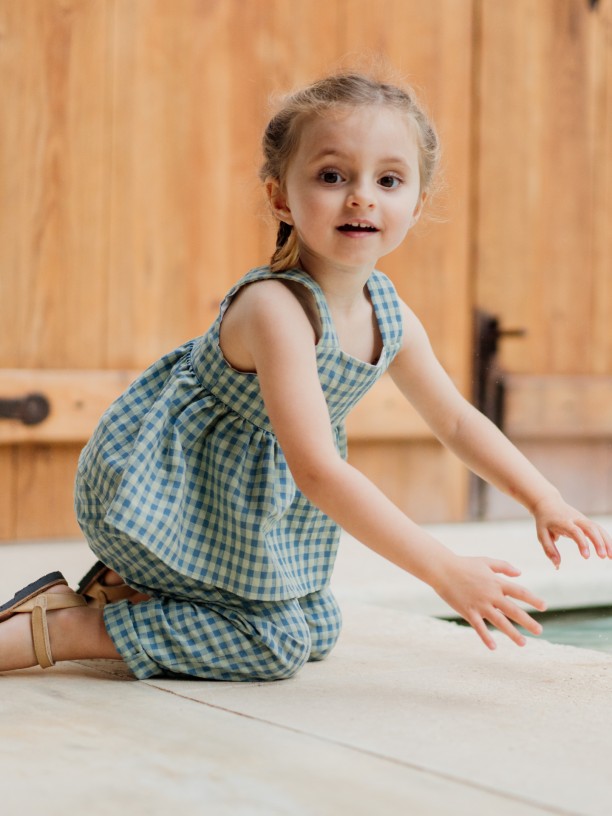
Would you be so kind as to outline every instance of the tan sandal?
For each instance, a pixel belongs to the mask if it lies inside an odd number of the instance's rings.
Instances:
[[[64,593],[47,593],[46,590],[57,585],[69,585],[61,572],[54,572],[46,575],[16,593],[12,600],[0,607],[0,623],[18,613],[31,613],[31,623],[34,648],[37,661],[43,669],[55,665],[51,651],[47,621],[47,611],[87,605],[85,599],[80,595]]]
[[[96,608],[102,608],[107,604],[126,599],[133,599],[139,592],[126,584],[108,585],[103,582],[103,578],[111,569],[98,560],[81,580],[76,590],[77,594],[85,597],[89,606]]]

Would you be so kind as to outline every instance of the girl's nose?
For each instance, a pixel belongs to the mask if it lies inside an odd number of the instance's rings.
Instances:
[[[347,200],[347,204],[353,209],[362,208],[371,208],[375,206],[375,196],[369,185],[362,184],[360,185],[355,185],[349,193]]]

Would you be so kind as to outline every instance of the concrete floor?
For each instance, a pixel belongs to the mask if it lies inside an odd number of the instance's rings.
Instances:
[[[333,583],[344,610],[345,626],[338,645],[328,661],[307,665],[295,678],[282,682],[238,684],[180,680],[134,681],[118,661],[65,662],[45,672],[35,669],[0,675],[0,812],[2,816],[64,815],[72,806],[90,814],[157,814],[186,811],[216,816],[386,814],[476,816],[522,816],[551,813],[608,816],[612,813],[612,775],[609,770],[612,741],[612,655],[532,640],[521,650],[499,636],[497,652],[489,653],[471,630],[424,616],[447,611],[429,590],[348,539],[344,541]],[[558,573],[546,564],[528,524],[514,522],[506,524],[441,526],[429,528],[455,550],[504,557],[525,569],[521,581],[546,597],[552,607],[612,602],[612,562],[580,563],[569,541],[563,551],[565,564]],[[0,600],[7,600],[17,588],[49,570],[60,568],[73,584],[92,561],[83,542],[0,545]]]

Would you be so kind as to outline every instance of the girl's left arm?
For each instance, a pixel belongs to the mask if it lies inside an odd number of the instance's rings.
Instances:
[[[574,540],[584,558],[589,558],[589,541],[601,558],[612,557],[612,537],[601,527],[565,502],[558,491],[519,451],[495,425],[463,398],[437,359],[422,324],[410,309],[403,303],[404,340],[402,348],[390,366],[390,374],[400,390],[424,419],[441,442],[452,451],[475,473],[525,506],[534,516],[538,538],[546,554],[558,569],[561,558],[555,543],[559,537],[565,536]]]

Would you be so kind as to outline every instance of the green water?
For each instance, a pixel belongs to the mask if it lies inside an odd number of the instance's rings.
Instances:
[[[550,642],[597,650],[612,653],[612,607],[550,612],[531,615],[541,623],[543,631],[540,637]]]
[[[575,610],[564,610],[542,613],[531,613],[532,617],[540,622],[543,628],[543,632],[539,637],[550,642],[612,653],[612,607],[603,607]],[[455,622],[468,624],[463,621],[455,620]],[[529,632],[523,632],[529,637]]]

